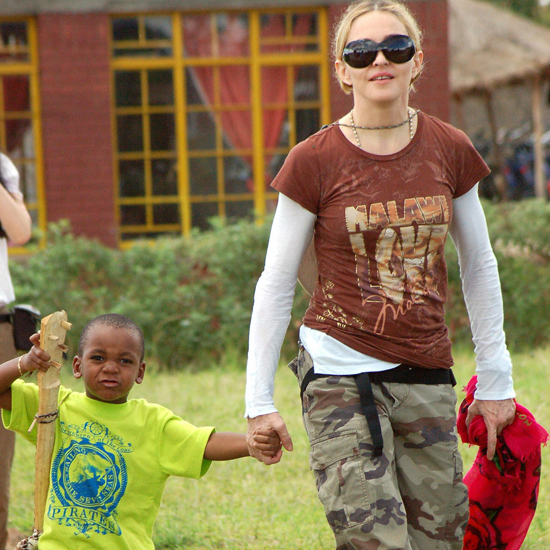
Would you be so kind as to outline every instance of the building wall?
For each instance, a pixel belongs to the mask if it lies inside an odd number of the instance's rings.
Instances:
[[[424,68],[423,73],[416,85],[417,92],[413,93],[411,99],[411,105],[421,109],[422,111],[448,122],[450,121],[450,105],[451,97],[449,79],[448,21],[448,4],[446,0],[437,1],[429,0],[424,2],[414,2],[408,5],[417,18],[424,34]]]
[[[68,13],[41,13],[37,15],[39,66],[42,109],[42,138],[44,158],[44,178],[48,222],[68,217],[75,233],[97,238],[109,245],[115,246],[117,242],[117,222],[115,216],[110,84],[110,54],[109,47],[110,17],[108,13]],[[444,120],[450,119],[450,95],[448,79],[447,14],[447,0],[417,0],[408,3],[425,33],[425,71],[411,100],[411,104]],[[330,59],[331,71],[331,119],[335,120],[349,111],[352,105],[351,98],[342,92],[335,78]],[[329,23],[331,30],[346,5],[335,1],[329,8]]]
[[[45,183],[48,221],[55,221],[65,217],[70,220],[75,233],[96,237],[107,244],[114,245],[116,241],[113,178],[109,51],[109,17],[105,14],[44,14],[38,16],[38,49],[39,53]]]

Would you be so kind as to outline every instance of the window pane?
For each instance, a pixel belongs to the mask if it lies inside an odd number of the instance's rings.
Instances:
[[[213,69],[210,67],[196,67],[186,69],[186,81],[187,85],[186,96],[187,103],[190,105],[196,105],[207,104],[213,100],[214,96],[214,86]]]
[[[187,121],[188,143],[189,150],[210,150],[216,148],[216,139],[215,126],[210,113],[204,112],[190,112],[187,116]]]
[[[172,37],[171,18],[168,16],[152,16],[150,17],[136,17],[116,18],[112,20],[112,27],[114,46],[114,56],[140,56],[153,57],[168,56],[172,55]]]
[[[145,225],[146,221],[146,217],[145,206],[139,205],[122,205],[120,210],[121,214],[121,224],[126,226],[131,225]]]
[[[145,36],[146,40],[172,40],[172,22],[170,17],[166,16],[152,16],[144,18],[145,30]]]
[[[296,101],[317,101],[320,99],[319,72],[319,67],[315,66],[305,66],[301,67],[297,67],[295,73],[294,97]]]
[[[6,113],[13,112],[21,112],[30,111],[30,100],[29,77],[26,75],[7,75],[3,77],[4,101],[4,109]]]
[[[189,170],[190,190],[192,195],[206,195],[217,194],[217,163],[215,157],[209,157],[205,158],[192,158],[189,162]]]
[[[174,105],[173,80],[172,70],[152,70],[148,72],[149,101],[149,105]]]
[[[206,230],[211,228],[207,221],[211,218],[218,216],[218,207],[216,203],[200,203],[196,204],[192,204],[191,209],[191,222],[193,227],[197,227],[202,230]]]
[[[219,81],[220,88],[219,93],[220,103],[224,105],[250,105],[251,101],[250,78],[250,74],[249,67],[244,65],[239,65],[235,66],[226,66],[219,69]]]
[[[175,124],[174,115],[169,113],[164,114],[154,114],[150,115],[150,131],[151,151],[175,151],[176,144],[175,141]]]
[[[228,194],[234,194],[251,193],[253,188],[252,173],[250,166],[246,164],[242,158],[238,157],[229,157],[224,159],[224,178],[225,192]]]
[[[128,197],[145,196],[145,174],[143,161],[139,160],[130,160],[128,161],[119,161],[119,175],[120,181],[119,188],[121,197]]]
[[[262,103],[265,105],[269,103],[286,103],[288,100],[288,72],[287,67],[281,66],[272,66],[268,67],[262,67],[261,73],[262,99]]]
[[[279,109],[277,110],[267,110],[263,112],[264,124],[264,144],[267,149],[271,149],[277,147],[290,147],[290,139],[288,117],[288,113],[286,109]]]
[[[302,141],[320,129],[320,112],[316,109],[302,109],[296,111],[296,137],[298,143]]]
[[[0,62],[11,62],[15,61],[22,62],[29,61],[30,57],[28,49],[27,26],[25,22],[2,22],[0,25]]]
[[[6,147],[8,156],[16,158],[23,157],[30,158],[34,158],[34,152],[31,121],[28,119],[9,119],[5,121],[4,125],[6,137]]]
[[[118,115],[117,120],[118,148],[119,152],[142,151],[143,149],[143,140],[142,117],[141,115]]]
[[[270,37],[277,37],[284,38],[286,33],[285,24],[285,14],[262,14],[260,19],[261,23],[261,38]]]
[[[171,48],[165,47],[166,48],[154,47],[145,47],[141,48],[118,48],[114,49],[114,57],[134,57],[138,56],[145,57],[156,57],[171,56],[172,52]]]
[[[252,114],[248,111],[235,110],[231,111],[222,112],[220,116],[224,132],[224,149],[250,150],[252,147]]]
[[[202,104],[203,101],[199,92],[200,88],[195,85],[195,78],[193,69],[186,69],[186,90],[185,92],[187,105],[193,105]]]
[[[244,218],[253,219],[254,209],[254,205],[253,201],[240,201],[236,202],[227,202],[225,210],[226,210],[226,217],[230,219],[240,218]]]
[[[157,204],[153,206],[153,221],[155,225],[176,224],[180,224],[179,213],[179,208],[178,204]]]
[[[261,51],[265,53],[270,52],[296,52],[318,50],[318,26],[316,13],[303,13],[299,14],[262,14],[261,19]]]
[[[219,39],[219,50],[218,55],[222,57],[232,57],[245,56],[249,55],[249,37],[248,14],[232,14],[224,13],[222,14],[217,14],[217,28]]]
[[[203,15],[185,15],[183,18],[183,38],[184,56],[189,57],[212,57],[212,36],[211,17],[207,14]]]
[[[177,185],[176,162],[174,160],[166,159],[156,159],[152,161],[152,171],[153,193],[154,196],[177,196],[178,192]]]
[[[116,105],[120,107],[131,106],[140,106],[142,102],[141,99],[141,88],[140,71],[115,71],[115,83]]]
[[[36,203],[38,199],[36,189],[36,171],[34,162],[17,163],[17,161],[15,161],[20,177],[20,188],[26,202],[29,203]]]
[[[117,18],[112,20],[113,41],[135,41],[139,40],[139,27],[137,18]]]
[[[318,35],[318,20],[317,13],[310,13],[308,14],[294,14],[292,17],[292,32],[293,36],[301,37],[305,35],[312,36]]]
[[[278,173],[282,167],[286,158],[286,154],[278,154],[266,157],[265,161],[266,165],[266,179],[265,183],[267,189],[271,182],[275,177]]]

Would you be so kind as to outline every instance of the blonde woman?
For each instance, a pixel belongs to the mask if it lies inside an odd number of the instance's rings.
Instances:
[[[352,4],[343,15],[336,30],[334,46],[335,70],[343,91],[354,95],[352,111],[293,148],[272,186],[280,192],[263,273],[257,285],[250,332],[246,401],[250,437],[259,428],[276,430],[285,449],[292,450],[292,440],[273,402],[273,388],[280,348],[288,324],[299,266],[313,237],[317,272],[312,297],[300,330],[299,356],[291,364],[302,392],[303,420],[311,443],[310,464],[338,549],[417,550],[460,549],[468,515],[468,500],[457,443],[452,350],[444,317],[447,286],[444,246],[449,232],[458,250],[464,290],[474,337],[479,382],[471,416],[483,415],[489,434],[488,456],[493,456],[497,434],[515,418],[511,360],[505,344],[501,293],[498,273],[477,191],[477,183],[490,172],[466,136],[453,127],[409,106],[409,92],[422,71],[421,32],[405,4],[390,0],[369,0]],[[249,437],[251,453],[267,464],[280,461],[282,452],[273,458],[262,455]]]

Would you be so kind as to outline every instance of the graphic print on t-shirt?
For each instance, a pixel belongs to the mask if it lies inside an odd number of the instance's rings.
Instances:
[[[356,271],[363,304],[370,302],[381,302],[381,309],[374,329],[377,334],[383,334],[388,316],[395,318],[408,312],[413,305],[423,302],[425,297],[440,298],[436,276],[442,256],[450,219],[449,209],[445,196],[406,198],[398,209],[397,201],[347,207],[345,211],[346,225],[356,260]],[[369,243],[375,244],[375,256],[368,256]]]
[[[52,487],[47,512],[48,517],[62,525],[75,527],[75,534],[81,533],[89,537],[88,532],[103,534],[111,533],[120,536],[121,531],[116,519],[117,515],[116,508],[126,489],[127,483],[127,473],[124,453],[134,452],[131,444],[124,444],[120,437],[110,434],[108,428],[98,422],[88,422],[80,426],[68,424],[61,422],[61,429],[64,436],[63,443],[52,464]]]

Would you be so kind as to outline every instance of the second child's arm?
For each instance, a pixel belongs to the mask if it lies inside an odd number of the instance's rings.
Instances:
[[[212,433],[205,448],[204,459],[216,461],[222,461],[235,459],[250,456],[246,440],[246,435],[237,433],[227,432]],[[268,456],[274,456],[281,451],[281,443],[279,437],[275,432],[263,432],[259,431],[254,434],[254,438],[259,448]]]
[[[8,410],[11,410],[11,386],[13,382],[25,374],[37,370],[41,370],[46,371],[51,366],[49,354],[39,347],[40,337],[38,333],[31,336],[30,340],[33,344],[33,348],[26,354],[20,358],[14,358],[0,365],[0,408]]]

